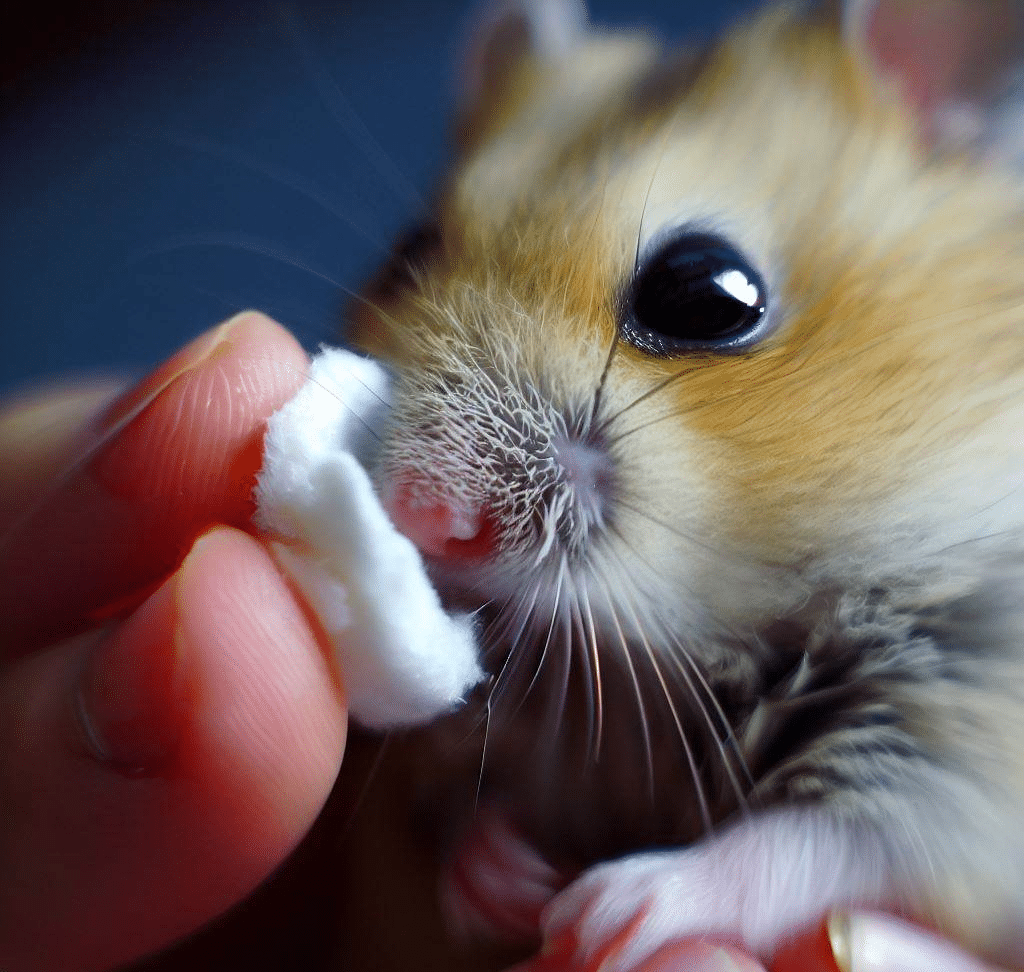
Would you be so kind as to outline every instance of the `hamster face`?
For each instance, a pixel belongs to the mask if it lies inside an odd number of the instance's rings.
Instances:
[[[1019,811],[1024,793],[1024,627],[1015,608],[1024,579],[1024,468],[1019,431],[1024,421],[1024,225],[1019,178],[997,165],[927,148],[910,115],[829,26],[773,12],[704,52],[669,57],[643,36],[592,34],[558,60],[526,53],[462,125],[460,155],[439,192],[434,213],[371,284],[353,322],[355,342],[394,369],[396,404],[377,473],[393,519],[419,546],[449,601],[481,610],[484,654],[499,687],[527,653],[521,695],[548,681],[561,715],[578,684],[589,732],[600,737],[601,705],[634,707],[645,724],[643,743],[616,741],[602,806],[619,801],[636,818],[621,769],[663,736],[674,737],[669,774],[690,806],[685,840],[749,804],[816,804],[908,842],[842,845],[850,860],[886,860],[878,880],[811,893],[808,901],[906,900],[990,949],[1010,923],[1024,928],[1024,860]],[[731,777],[721,801],[701,791],[709,760],[685,741],[694,726],[717,737],[709,750]],[[735,920],[756,947],[770,946],[782,926],[759,915]],[[488,742],[491,763],[524,766],[523,747]],[[529,702],[516,732],[539,733]],[[726,320],[708,325],[710,287]],[[552,768],[532,771],[542,789],[559,781]],[[640,832],[636,847],[668,833],[661,825]],[[793,833],[836,833],[833,819]],[[978,905],[979,883],[998,904]],[[947,839],[961,814],[972,823]],[[576,807],[593,795],[571,792]]]
[[[467,152],[442,192],[430,240],[400,271],[408,279],[392,293],[369,294],[382,310],[363,329],[362,342],[396,367],[400,392],[386,472],[425,506],[440,503],[463,511],[470,535],[483,517],[498,534],[490,556],[470,569],[487,597],[509,597],[567,586],[597,595],[594,610],[657,619],[656,631],[693,639],[720,626],[750,628],[791,609],[823,583],[881,586],[926,583],[960,555],[973,565],[979,547],[1017,546],[1023,510],[1017,429],[1022,415],[1020,294],[1020,191],[996,171],[972,171],[958,159],[928,165],[907,121],[826,29],[799,29],[776,19],[733,37],[697,64],[660,62],[653,48],[630,37],[581,100],[551,71],[505,124]],[[717,236],[764,279],[767,305],[765,334],[738,354],[699,346],[669,358],[648,354],[621,336],[633,280],[666,242],[695,231]],[[630,590],[628,608],[614,588]]]

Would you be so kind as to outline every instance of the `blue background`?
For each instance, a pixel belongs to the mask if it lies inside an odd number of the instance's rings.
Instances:
[[[408,224],[445,161],[447,120],[456,86],[455,58],[475,6],[462,0],[393,0],[387,5],[351,0],[297,0],[290,4],[220,1],[138,4],[130,14],[115,15],[124,4],[106,3],[110,23],[85,35],[73,21],[57,41],[26,33],[29,54],[8,73],[0,116],[0,334],[0,394],[47,376],[75,371],[140,372],[203,329],[244,307],[262,308],[292,328],[309,348],[336,333],[344,303],[341,288],[357,288],[399,229]],[[708,32],[752,5],[750,0],[714,3],[648,2],[641,11],[621,0],[593,0],[593,20],[603,23],[650,23],[667,36]],[[11,33],[6,42],[14,51],[21,38]]]

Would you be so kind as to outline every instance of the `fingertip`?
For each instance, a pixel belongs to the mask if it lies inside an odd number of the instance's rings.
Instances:
[[[197,536],[218,522],[249,529],[254,507],[252,493],[261,460],[266,421],[303,383],[309,361],[292,334],[263,314],[243,312],[182,350],[108,411],[101,446],[43,493],[2,539],[4,556],[0,561],[0,649],[30,649],[123,614],[146,598],[180,563]]]
[[[765,972],[763,965],[747,953],[731,946],[704,941],[670,943],[640,965],[636,972]]]
[[[239,523],[251,513],[250,495],[259,464],[266,419],[288,400],[303,381],[309,361],[295,338],[283,327],[259,312],[248,310],[198,338],[153,373],[112,408],[105,421],[118,432],[92,465],[93,473],[109,492],[129,505],[166,503],[170,510],[197,517],[216,513],[221,522]]]
[[[846,937],[845,912],[835,912],[825,921],[819,922],[816,926],[804,930],[787,941],[773,954],[769,972],[851,972],[849,965],[849,954]]]
[[[239,353],[244,357],[255,357],[292,364],[301,371],[305,365],[305,355],[297,341],[284,327],[263,313],[255,310],[244,310],[196,336],[153,369],[109,405],[95,422],[101,434],[119,431],[126,423],[131,421],[180,378],[199,369],[213,365],[222,357]]]
[[[851,912],[844,921],[849,972],[967,972],[996,972],[992,968],[937,933],[901,918],[876,912]]]

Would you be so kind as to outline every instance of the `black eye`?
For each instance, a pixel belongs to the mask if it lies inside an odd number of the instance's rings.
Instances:
[[[742,349],[752,344],[763,331],[766,317],[766,288],[761,277],[735,248],[720,238],[709,234],[690,232],[675,238],[660,247],[638,270],[629,292],[621,326],[622,337],[640,350],[657,356],[671,357],[699,350],[722,352]]]

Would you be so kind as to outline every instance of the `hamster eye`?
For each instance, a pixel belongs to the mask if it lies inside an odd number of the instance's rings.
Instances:
[[[706,233],[688,232],[667,242],[639,267],[629,291],[620,329],[623,338],[643,352],[662,357],[671,357],[701,350],[724,352],[745,349],[763,333],[766,316],[766,287],[761,277],[732,245],[718,237]]]

